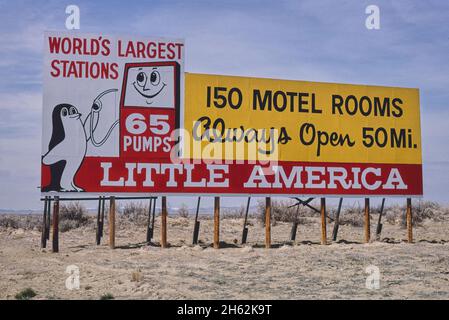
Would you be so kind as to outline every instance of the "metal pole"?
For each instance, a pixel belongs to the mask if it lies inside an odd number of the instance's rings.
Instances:
[[[43,214],[42,226],[41,243],[41,248],[46,248],[46,243],[47,237],[46,239],[47,225],[47,211],[48,201],[46,196],[45,198]]]
[[[247,242],[248,229],[247,225],[247,221],[249,212],[250,204],[251,197],[248,197],[246,209],[244,221],[242,235],[242,239],[241,243],[244,244]]]
[[[411,198],[407,198],[407,208],[406,217],[407,229],[408,239],[408,243],[412,243],[413,241],[413,234],[412,209],[412,203]]]
[[[150,198],[149,202],[149,206],[147,224],[147,228],[146,241],[148,245],[151,241],[153,235],[153,231],[151,227],[151,218],[152,212],[153,198]]]
[[[153,233],[152,234],[152,239],[154,235],[154,231],[155,227],[154,228],[155,222],[155,213],[157,201],[157,197],[154,197],[153,200],[154,202],[152,210],[152,221],[151,228]]]
[[[200,227],[200,221],[198,221],[198,217],[199,213],[200,203],[201,197],[198,197],[197,205],[196,210],[194,225],[193,237],[192,244],[194,245],[198,244],[199,231]]]
[[[290,237],[291,242],[296,240],[296,237],[298,222],[299,208],[301,204],[299,203],[298,202],[295,218],[292,227]]]
[[[166,248],[167,246],[167,203],[166,198],[164,195],[162,198],[162,206],[161,211],[162,209],[161,216],[161,246],[162,248]]]
[[[100,240],[103,236],[104,234],[104,230],[105,212],[105,206],[106,198],[103,196],[101,200],[101,209],[100,226],[100,230],[99,235],[100,233]]]
[[[53,214],[53,232],[52,247],[52,251],[56,253],[57,252],[59,252],[59,197],[55,195],[54,199]]]
[[[378,220],[376,231],[376,238],[379,239],[381,234],[382,228],[383,225],[382,225],[381,221],[384,209],[385,199],[383,197],[380,210]]]
[[[335,218],[333,231],[332,236],[332,240],[335,241],[337,240],[337,236],[339,228],[339,218],[340,216],[343,199],[344,198],[340,198],[338,207]]]
[[[46,240],[48,241],[50,240],[50,236],[51,218],[51,201],[52,203],[51,197],[48,197],[47,213],[46,230]]]
[[[369,198],[365,198],[365,206],[364,210],[365,220],[365,243],[369,243],[370,241],[370,202]]]
[[[100,223],[101,225],[101,209],[102,199],[101,195],[98,200],[98,205],[97,220],[96,237],[96,245],[100,245],[101,241],[101,237],[100,233],[101,229]]]
[[[215,249],[219,249],[220,245],[219,240],[219,234],[220,214],[220,199],[219,197],[215,197],[214,200],[214,239],[213,246]]]
[[[109,219],[109,245],[111,249],[114,249],[115,247],[115,197],[111,195],[110,200]]]

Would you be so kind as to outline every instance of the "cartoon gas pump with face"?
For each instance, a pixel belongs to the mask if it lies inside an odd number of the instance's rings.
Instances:
[[[170,152],[174,143],[171,139],[172,131],[179,128],[180,120],[180,65],[174,61],[159,62],[125,63],[123,83],[120,102],[120,156],[124,158],[152,161],[163,161],[170,158]]]
[[[164,89],[167,85],[165,82],[161,81],[161,75],[157,67],[148,68],[145,72],[143,67],[140,67],[136,76],[136,79],[132,82],[135,90],[145,99],[145,103],[149,105],[153,104],[156,97],[161,94]]]
[[[104,137],[99,141],[97,141],[94,134],[100,119],[100,113],[102,109],[102,96],[119,91],[116,89],[109,89],[99,94],[94,100],[90,111],[84,120],[80,119],[82,115],[75,106],[65,103],[55,106],[52,112],[52,132],[47,153],[42,156],[42,164],[46,165],[50,167],[50,183],[42,188],[41,192],[48,192],[52,191],[61,192],[76,191],[80,192],[85,190],[75,184],[75,177],[86,155],[89,140],[93,146],[100,147],[107,141],[115,127],[118,125],[118,119],[113,123]],[[79,134],[81,130],[85,134]]]

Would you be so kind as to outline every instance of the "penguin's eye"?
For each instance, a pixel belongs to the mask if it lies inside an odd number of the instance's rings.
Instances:
[[[65,117],[68,115],[68,109],[64,107],[63,109],[62,107],[61,114],[64,118]]]
[[[69,115],[73,115],[77,113],[77,109],[76,108],[72,106],[73,107],[70,107],[69,111]]]
[[[144,87],[146,83],[147,79],[147,75],[143,72],[139,72],[136,77],[137,83],[140,87]]]
[[[152,73],[151,71],[150,77],[150,81],[153,86],[157,86],[160,82],[161,77],[159,72],[157,71],[153,71]]]

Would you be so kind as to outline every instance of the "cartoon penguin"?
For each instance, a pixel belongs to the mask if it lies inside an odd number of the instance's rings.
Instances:
[[[117,92],[117,89],[110,89],[101,93],[95,98],[90,112],[83,122],[81,118],[82,115],[75,106],[65,103],[57,105],[52,112],[52,134],[48,147],[48,151],[42,158],[42,164],[50,166],[51,182],[46,186],[42,187],[42,192],[48,192],[52,191],[63,192],[76,191],[80,192],[85,190],[75,184],[75,177],[84,160],[87,150],[87,143],[90,141],[94,147],[101,147],[107,140],[118,123],[118,119],[112,124],[104,138],[98,142],[95,138],[94,133],[98,125],[102,106],[101,98],[105,95],[112,92]]]
[[[84,191],[74,183],[74,178],[84,159],[87,149],[87,139],[84,128],[84,125],[81,119],[81,115],[75,106],[68,104],[59,104],[53,109],[52,116],[52,125],[53,129],[48,148],[48,152],[43,156],[42,163],[50,166],[51,178],[50,184],[42,188],[42,192],[57,191]],[[80,135],[80,131],[85,134]]]

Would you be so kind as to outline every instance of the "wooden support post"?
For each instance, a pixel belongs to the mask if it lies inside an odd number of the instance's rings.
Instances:
[[[266,233],[265,242],[265,246],[266,248],[270,248],[271,246],[271,199],[270,197],[266,197],[266,201],[265,220],[265,229]]]
[[[115,247],[115,197],[111,195],[110,200],[109,219],[109,247],[112,249],[116,248]]]
[[[214,200],[214,239],[213,246],[215,249],[219,249],[220,245],[219,240],[219,234],[220,214],[220,199],[219,197],[215,197]]]
[[[364,210],[365,222],[365,243],[369,243],[370,241],[370,203],[369,198],[365,198],[365,206]]]
[[[167,201],[165,196],[162,197],[161,212],[161,246],[162,248],[166,248],[167,246]]]
[[[412,203],[411,198],[407,198],[407,208],[406,217],[407,229],[408,239],[408,243],[412,243],[413,241],[413,234],[412,210]]]
[[[55,195],[54,199],[53,212],[53,232],[52,237],[53,235],[52,242],[52,251],[56,253],[57,252],[59,252],[59,197]]]
[[[46,196],[44,202],[44,207],[42,225],[41,244],[41,248],[46,248],[46,244],[47,240],[46,236],[47,230],[47,213],[48,199]]]
[[[321,198],[321,211],[320,209],[321,217],[321,243],[322,245],[326,245],[327,243],[327,235],[326,208],[326,200],[325,198]]]

